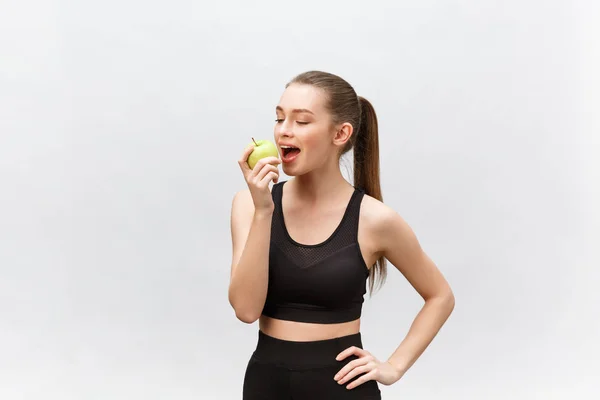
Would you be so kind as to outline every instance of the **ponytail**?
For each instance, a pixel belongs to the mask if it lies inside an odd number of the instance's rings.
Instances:
[[[378,123],[376,113],[371,103],[362,96],[358,96],[360,107],[360,119],[359,128],[355,139],[353,155],[354,157],[354,185],[364,190],[365,194],[383,202],[380,181],[380,165],[379,154]],[[373,292],[375,279],[377,275],[380,287],[385,280],[387,274],[386,259],[382,257],[377,260],[376,265],[370,268],[370,277],[369,281],[370,291]]]
[[[359,127],[354,145],[354,181],[355,185],[363,189],[365,193],[381,201],[382,201],[380,182],[379,150],[378,133],[378,123],[376,114],[374,109],[370,102],[363,97],[359,96],[360,110],[360,120]]]

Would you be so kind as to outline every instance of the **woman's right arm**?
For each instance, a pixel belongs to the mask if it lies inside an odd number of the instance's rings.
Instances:
[[[275,157],[268,157],[258,161],[254,169],[250,169],[246,161],[248,156],[251,152],[251,148],[247,148],[239,161],[240,166],[249,188],[238,192],[233,197],[231,213],[232,258],[230,282],[228,297],[238,319],[247,323],[252,323],[260,317],[266,300],[268,284],[268,272],[271,223],[274,208],[269,183],[272,181],[276,183],[278,179],[278,170],[277,166],[281,161]]]
[[[266,299],[268,282],[268,269],[271,221],[272,211],[266,210],[255,211],[249,191],[246,189],[235,194],[232,204],[231,221],[232,242],[233,250],[229,291],[229,301],[238,319],[247,323],[252,323],[260,317]]]

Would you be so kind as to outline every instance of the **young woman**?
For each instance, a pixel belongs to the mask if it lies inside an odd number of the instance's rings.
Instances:
[[[319,71],[310,71],[298,75],[288,83],[276,109],[274,136],[281,157],[264,157],[251,170],[247,162],[252,146],[245,149],[239,161],[248,188],[237,192],[232,200],[231,225],[233,250],[229,299],[237,317],[247,324],[259,320],[258,343],[248,363],[243,384],[243,400],[304,400],[381,399],[379,384],[390,385],[401,378],[431,342],[454,308],[454,294],[440,271],[422,249],[413,231],[400,215],[382,202],[379,177],[378,128],[376,115],[372,105],[339,76]],[[382,283],[386,274],[386,259],[401,272],[425,301],[406,337],[387,361],[381,361],[363,348],[360,331],[360,315],[368,278],[371,291],[376,277]],[[352,149],[354,159],[354,185],[350,184],[342,175],[339,164],[340,156]],[[278,168],[280,163],[289,180],[280,182]]]

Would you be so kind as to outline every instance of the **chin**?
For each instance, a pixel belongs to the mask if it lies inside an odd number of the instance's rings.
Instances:
[[[282,171],[289,177],[301,175],[295,169],[287,167],[285,165],[282,167]]]
[[[291,165],[282,163],[282,170],[286,175],[290,177],[294,177],[308,174],[313,172],[325,166],[320,164],[316,165],[312,164],[312,165],[305,163],[301,165]]]

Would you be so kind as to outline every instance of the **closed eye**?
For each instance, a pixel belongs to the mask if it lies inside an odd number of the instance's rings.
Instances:
[[[303,121],[296,121],[296,123],[301,125],[305,125],[309,124],[309,122]],[[278,123],[282,123],[284,119],[276,119],[275,121]]]

